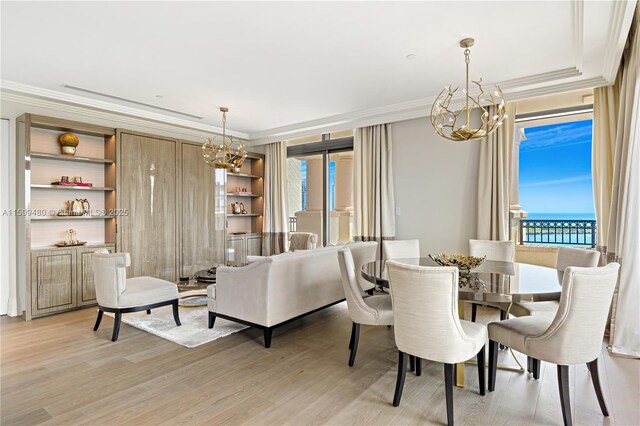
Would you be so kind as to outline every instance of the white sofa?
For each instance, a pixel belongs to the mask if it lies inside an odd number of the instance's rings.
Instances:
[[[249,265],[241,267],[218,267],[216,283],[208,287],[209,328],[213,328],[216,317],[263,329],[265,347],[270,347],[273,328],[308,314],[340,302],[345,298],[338,261],[338,246],[281,254],[263,258],[254,259]],[[358,272],[363,264],[376,260],[377,242],[362,242],[348,245],[353,255]],[[360,281],[363,291],[372,291],[374,285],[361,278]]]

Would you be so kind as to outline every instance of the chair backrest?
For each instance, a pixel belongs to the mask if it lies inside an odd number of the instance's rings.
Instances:
[[[394,317],[394,330],[396,345],[400,351],[434,361],[449,363],[459,362],[461,354],[477,353],[481,347],[476,348],[474,343],[463,331],[458,315],[458,269],[454,267],[428,267],[404,264],[390,260],[386,262]]]
[[[570,266],[579,267],[597,267],[599,262],[600,254],[598,251],[593,250],[569,247],[559,247],[558,252],[556,268],[558,272],[558,279],[560,283],[562,283],[565,269]]]
[[[308,232],[290,232],[289,235],[289,251],[300,250],[308,250],[316,248],[318,238],[317,234],[312,233]]]
[[[412,240],[384,240],[382,243],[383,255],[383,259],[391,259],[414,258],[420,257],[419,239],[414,239]]]
[[[350,244],[344,246],[350,249],[352,255],[355,268],[355,272],[356,278],[362,290],[365,290],[372,287],[372,284],[363,277],[362,276],[361,272],[363,265],[377,260],[378,243],[374,241],[362,242]]]
[[[349,314],[353,322],[360,323],[366,323],[370,322],[372,317],[375,317],[375,310],[371,309],[364,301],[361,292],[361,288],[356,278],[356,270],[351,250],[347,247],[342,247],[338,252],[338,261],[340,269],[345,296],[347,303]]]
[[[531,350],[532,356],[536,355],[541,359],[561,365],[570,365],[590,362],[596,359],[602,351],[602,341],[613,295],[617,282],[620,264],[612,263],[602,267],[585,268],[577,267],[568,267],[565,273],[559,307],[555,317],[549,328],[541,335],[528,338],[525,343],[527,351]]]
[[[126,267],[130,266],[130,257],[129,253],[110,253],[105,249],[96,250],[92,255],[92,265],[96,298],[99,305],[107,307],[118,307],[118,299],[120,294],[126,290]]]
[[[512,241],[503,241],[481,240],[469,239],[469,252],[471,256],[481,257],[486,256],[487,260],[507,261],[512,262],[515,254],[515,243]]]

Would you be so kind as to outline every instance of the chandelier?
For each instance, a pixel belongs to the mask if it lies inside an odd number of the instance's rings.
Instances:
[[[437,97],[432,107],[431,114],[431,122],[436,132],[444,138],[455,141],[478,140],[492,133],[500,126],[507,117],[503,92],[499,86],[495,84],[495,90],[486,95],[482,86],[482,79],[472,82],[480,92],[475,97],[470,94],[469,85],[469,62],[470,49],[474,44],[474,38],[466,38],[460,41],[460,47],[465,48],[464,52],[466,67],[466,88],[462,91],[464,95],[464,103],[457,106],[451,106],[458,88],[452,89],[451,85],[444,88]],[[475,128],[470,125],[471,110],[479,108],[481,112],[479,127]],[[458,122],[462,119],[466,120],[464,124]]]
[[[206,139],[202,147],[202,153],[204,161],[211,167],[230,170],[238,172],[240,167],[243,163],[247,155],[243,141],[235,140],[230,136],[226,135],[226,113],[230,110],[226,107],[221,107],[220,110],[223,114],[222,121],[223,129],[222,136],[220,143],[216,143],[217,135]]]

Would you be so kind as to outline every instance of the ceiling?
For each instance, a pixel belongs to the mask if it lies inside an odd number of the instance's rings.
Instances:
[[[3,97],[20,94],[170,123],[187,128],[216,131],[220,125],[219,105],[230,107],[228,126],[239,135],[257,143],[337,129],[427,115],[433,98],[447,84],[464,82],[464,60],[457,41],[469,35],[477,40],[471,51],[471,77],[501,83],[510,100],[608,84],[613,80],[636,2],[574,1],[545,2],[529,1],[494,2],[484,1],[458,2],[1,2],[1,72]],[[108,95],[78,91],[66,85]]]

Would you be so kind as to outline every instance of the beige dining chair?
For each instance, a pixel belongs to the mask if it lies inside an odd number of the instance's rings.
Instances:
[[[178,290],[176,284],[163,280],[146,276],[126,279],[126,267],[130,266],[130,253],[110,253],[105,249],[101,249],[94,252],[91,259],[98,307],[98,315],[93,330],[97,331],[101,322],[104,312],[114,313],[114,323],[111,341],[115,342],[118,338],[122,314],[141,311],[146,311],[150,315],[151,309],[172,304],[174,320],[177,326],[181,325],[178,310]]]
[[[572,425],[570,401],[569,365],[586,363],[590,371],[595,392],[603,415],[607,418],[608,412],[600,384],[598,373],[598,357],[602,350],[602,342],[608,315],[619,272],[619,264],[612,263],[604,267],[598,268],[567,267],[564,272],[561,296],[557,312],[552,319],[544,315],[523,317],[490,323],[488,327],[489,337],[489,391],[495,391],[497,360],[497,344],[501,343],[534,359],[557,364],[558,385],[564,425]],[[399,322],[396,318],[396,328]]]
[[[398,372],[393,404],[398,407],[402,394],[406,374],[407,354],[418,358],[444,363],[445,389],[448,425],[453,424],[453,389],[455,364],[466,361],[476,355],[478,364],[479,391],[481,395],[485,395],[485,365],[484,348],[487,338],[487,330],[484,325],[462,320],[458,318],[458,269],[454,267],[428,267],[404,264],[391,260],[386,262],[393,308],[395,339],[399,352]]]
[[[351,251],[355,268],[355,272],[356,278],[363,292],[373,295],[375,285],[362,276],[362,267],[366,264],[376,261],[378,248],[378,243],[374,241],[367,242],[358,242],[358,249]],[[350,245],[346,245],[347,249]]]
[[[384,260],[391,259],[414,258],[419,258],[420,254],[419,239],[413,239],[411,240],[382,240],[383,258]]]
[[[394,324],[393,313],[391,305],[391,299],[389,295],[378,295],[362,298],[362,289],[356,277],[356,270],[352,254],[348,247],[344,247],[337,252],[343,286],[349,314],[352,320],[352,332],[349,346],[350,352],[349,362],[348,363],[350,367],[354,366],[359,341],[360,331],[360,325],[384,326]]]
[[[512,241],[501,241],[485,240],[469,239],[469,252],[471,256],[481,257],[486,256],[487,260],[506,261],[513,262],[515,251],[515,243]],[[478,305],[488,306],[500,309],[500,318],[505,320],[508,305],[500,304],[492,304],[484,302],[482,303],[470,302],[472,307],[471,321],[476,322],[477,310]]]

